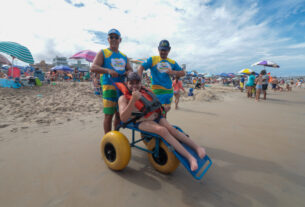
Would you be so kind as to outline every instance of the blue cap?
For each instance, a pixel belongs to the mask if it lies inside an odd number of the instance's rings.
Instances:
[[[116,29],[111,29],[110,31],[109,29],[108,35],[113,34],[115,34],[119,36],[120,37],[121,36],[120,32]]]
[[[161,40],[159,44],[159,45],[158,49],[161,50],[170,50],[170,48],[171,48],[168,40]]]

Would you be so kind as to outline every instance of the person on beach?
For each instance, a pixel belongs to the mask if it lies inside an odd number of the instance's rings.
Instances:
[[[105,115],[103,125],[105,134],[110,131],[112,127],[111,127],[113,116],[115,116],[114,121],[114,128],[119,124],[120,120],[119,114],[117,110],[117,106],[118,96],[115,86],[112,84],[115,82],[124,82],[124,76],[128,72],[132,71],[132,68],[126,55],[119,51],[119,46],[122,40],[120,32],[116,29],[111,29],[108,33],[108,38],[109,48],[100,50],[96,56],[91,67],[91,72],[96,73],[103,74],[103,81],[102,85],[103,95],[103,111]]]
[[[290,82],[291,81],[287,80],[285,82],[286,89],[287,91],[291,91],[292,89],[291,85],[290,87]]]
[[[147,117],[143,117],[137,120],[136,124],[137,124],[139,129],[145,131],[157,134],[164,138],[174,149],[187,159],[190,165],[191,170],[194,171],[198,168],[197,160],[182,146],[180,142],[182,142],[192,147],[201,159],[206,155],[205,149],[194,142],[188,137],[173,127],[172,126],[161,113],[154,111],[151,115]],[[142,94],[140,90],[142,86],[141,82],[141,78],[138,73],[134,72],[128,74],[127,79],[127,84],[126,86],[130,92],[128,94],[132,96],[128,98],[124,95],[120,96],[118,103],[119,107],[119,111],[122,122],[127,122],[132,116],[132,112],[139,112],[135,105],[137,101],[141,98]],[[160,108],[157,110],[161,110]]]
[[[205,89],[205,77],[203,76],[201,80],[201,85],[202,89]]]
[[[277,86],[279,82],[277,78],[275,77],[273,77],[271,82],[272,86],[272,89],[275,91],[278,89]]]
[[[250,76],[249,75],[248,80],[246,84],[247,90],[247,97],[250,98],[252,97],[252,91],[254,87],[255,81],[255,72],[252,72]]]
[[[182,81],[178,79],[180,78],[177,76],[175,76],[175,78],[173,82],[173,83],[172,87],[173,86],[175,101],[175,109],[178,109],[178,105],[181,93],[181,89],[184,93],[185,91],[184,87],[183,89]]]
[[[240,80],[240,89],[242,93],[244,89],[244,85],[245,79],[243,75]]]
[[[7,76],[1,69],[0,71],[0,78],[6,79],[7,77]]]
[[[150,57],[143,63],[139,66],[138,71],[141,78],[144,70],[150,69],[152,78],[152,84],[151,88],[152,90],[163,105],[165,109],[165,115],[170,109],[173,96],[173,92],[172,83],[170,76],[173,75],[180,77],[184,76],[185,73],[176,61],[168,58],[168,55],[171,49],[169,41],[165,40],[161,40],[159,44],[158,51],[159,49],[159,56],[154,56]]]
[[[266,72],[266,70],[262,70],[261,72],[262,78],[262,85],[263,99],[266,100],[267,90],[268,89],[269,77]]]
[[[256,96],[255,100],[258,101],[259,101],[260,97],[260,94],[262,90],[263,76],[261,72],[258,77],[255,79],[256,87],[256,94],[255,98]]]

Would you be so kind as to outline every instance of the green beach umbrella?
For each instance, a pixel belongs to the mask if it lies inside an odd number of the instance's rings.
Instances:
[[[27,63],[32,64],[34,63],[34,60],[31,53],[27,47],[26,49],[26,47],[14,42],[5,41],[1,41],[0,44],[0,52],[6,53],[7,54],[13,57],[13,59],[16,58],[22,61]]]

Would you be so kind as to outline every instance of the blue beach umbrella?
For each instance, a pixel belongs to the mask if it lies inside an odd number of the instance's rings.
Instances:
[[[12,56],[13,59],[16,58],[22,61],[27,63],[32,64],[34,63],[34,60],[31,53],[28,48],[27,48],[24,46],[14,42],[5,41],[1,41],[0,44],[0,51],[9,55]],[[13,62],[12,63],[13,65]]]
[[[226,73],[223,73],[219,74],[219,76],[224,77],[231,77]]]
[[[58,65],[60,66],[56,66],[50,69],[53,70],[60,70],[69,72],[74,71],[73,69],[67,66],[63,65]]]

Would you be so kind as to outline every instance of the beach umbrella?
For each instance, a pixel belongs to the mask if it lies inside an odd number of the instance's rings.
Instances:
[[[244,74],[248,75],[252,73],[254,71],[248,68],[245,69],[243,69],[238,72],[240,74]]]
[[[13,63],[14,58],[16,58],[24,62],[32,64],[34,63],[34,60],[31,53],[28,48],[27,48],[24,46],[14,42],[2,41],[0,43],[0,51],[9,55],[12,56],[12,65]]]
[[[70,59],[84,59],[88,61],[90,63],[91,61],[92,63],[97,53],[93,51],[89,50],[84,50],[77,52],[77,53],[70,57]]]
[[[55,66],[52,68],[50,69],[53,70],[60,70],[64,71],[69,72],[73,71],[73,69],[67,66],[63,65],[58,65],[60,66]]]
[[[11,65],[11,63],[6,57],[1,54],[0,55],[0,63],[2,64]]]
[[[260,61],[253,64],[250,66],[253,66],[260,65],[265,67],[263,68],[268,67],[278,68],[281,67],[277,64],[271,61],[265,60],[261,61]]]
[[[219,76],[224,77],[231,77],[226,73],[223,73],[219,74]]]

